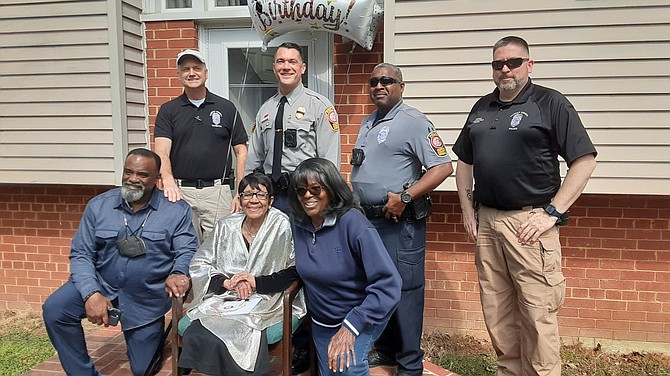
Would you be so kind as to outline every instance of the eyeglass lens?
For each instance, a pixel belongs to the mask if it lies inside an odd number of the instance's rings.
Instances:
[[[258,197],[257,198],[257,199],[262,200],[266,199],[270,195],[266,192],[260,191],[252,192],[254,191],[247,191],[240,193],[240,196],[245,199],[250,199],[254,196]]]
[[[510,69],[514,69],[520,67],[523,63],[525,61],[530,59],[526,58],[511,58],[513,59],[503,60],[495,60],[491,62],[492,68],[495,70],[499,70],[503,69],[504,66],[506,66]]]
[[[316,196],[320,195],[322,188],[320,185],[311,185],[313,186],[305,187],[300,187],[296,188],[296,191],[299,196],[303,196],[309,191],[311,195]]]
[[[393,84],[399,81],[391,77],[383,76],[381,77],[374,77],[370,79],[369,83],[371,87],[375,87],[380,83],[384,86],[388,86]]]

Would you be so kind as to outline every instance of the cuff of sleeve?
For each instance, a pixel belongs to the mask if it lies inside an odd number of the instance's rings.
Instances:
[[[356,322],[354,317],[352,317],[351,313],[347,315],[343,321],[343,325],[356,337],[358,337],[361,331],[357,328],[363,328],[363,324],[361,323]]]
[[[181,270],[175,270],[177,269],[173,270],[172,270],[170,274],[177,274],[182,275],[189,276],[188,272],[187,271],[185,272]]]
[[[91,297],[95,294],[100,292],[99,290],[95,290],[91,292],[86,295],[83,299],[84,304],[90,297]]]

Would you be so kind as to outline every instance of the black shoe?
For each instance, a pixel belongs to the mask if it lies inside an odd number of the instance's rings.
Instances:
[[[394,376],[414,376],[407,371],[403,370],[399,368],[398,368]]]
[[[310,368],[310,362],[309,351],[305,349],[301,349],[303,350],[298,350],[294,351],[292,359],[292,374],[297,375],[305,372]]]
[[[391,357],[385,355],[375,350],[371,350],[368,355],[368,361],[369,367],[388,366],[394,366],[398,364],[395,359]]]

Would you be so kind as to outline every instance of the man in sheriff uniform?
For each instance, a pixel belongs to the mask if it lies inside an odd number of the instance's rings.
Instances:
[[[340,153],[340,138],[338,116],[331,102],[323,96],[304,87],[302,83],[302,76],[306,70],[301,47],[294,43],[287,42],[280,45],[274,56],[273,71],[279,83],[278,92],[264,103],[259,110],[252,127],[245,175],[257,170],[270,176],[274,186],[274,200],[272,205],[290,215],[291,211],[287,193],[289,176],[302,161],[315,157],[327,158],[339,168],[341,160]],[[292,365],[294,375],[304,372],[309,368],[309,335],[305,326],[310,324],[300,325],[292,337],[295,348]]]
[[[302,86],[302,76],[306,69],[302,53],[302,49],[299,45],[287,42],[280,45],[275,55],[273,66],[274,73],[279,83],[279,91],[264,103],[258,111],[251,133],[245,175],[255,170],[263,172],[271,177],[275,188],[275,197],[273,205],[288,214],[290,213],[287,194],[288,178],[300,162],[310,158],[317,157],[328,159],[340,168],[340,138],[338,116],[331,102],[323,96]]]
[[[354,166],[352,171],[351,180],[355,193],[359,196],[366,215],[377,230],[402,278],[401,300],[380,338],[375,343],[376,351],[372,351],[368,357],[370,367],[382,365],[398,365],[396,376],[417,376],[423,374],[423,352],[420,347],[423,319],[425,277],[426,216],[430,215],[428,194],[447,178],[453,171],[451,160],[442,141],[431,122],[418,110],[405,104],[402,100],[404,85],[400,69],[393,64],[381,63],[374,68],[370,81],[370,97],[378,109],[362,121],[351,162]]]

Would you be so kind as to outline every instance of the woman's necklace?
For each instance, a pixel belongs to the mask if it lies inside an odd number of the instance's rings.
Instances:
[[[248,235],[253,239],[256,237],[257,233],[252,233],[250,229],[250,225],[245,219],[245,229]]]

